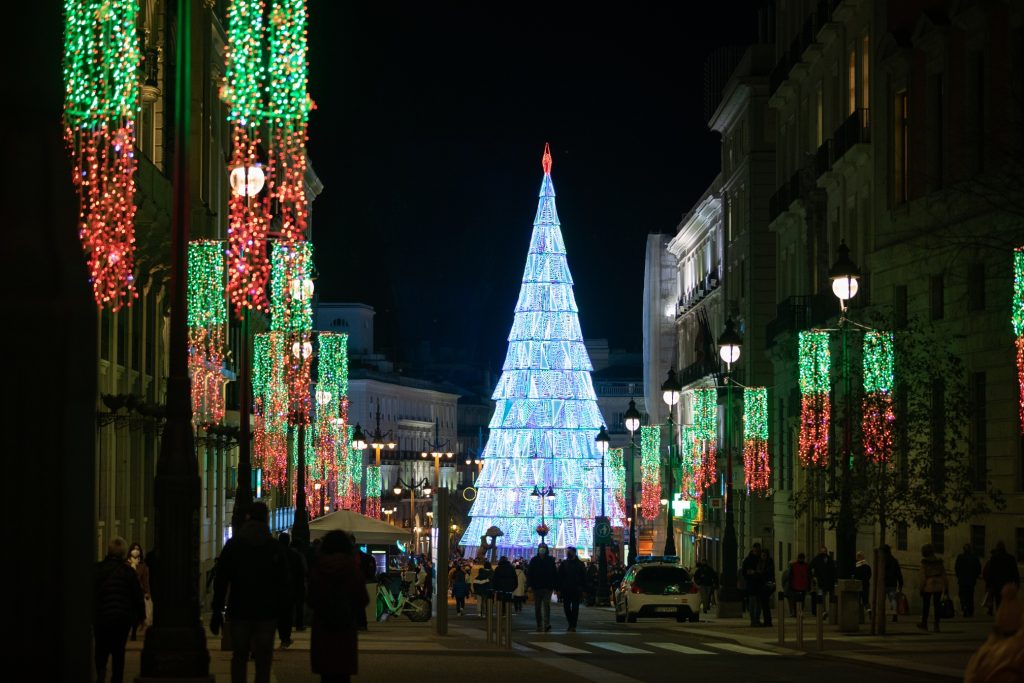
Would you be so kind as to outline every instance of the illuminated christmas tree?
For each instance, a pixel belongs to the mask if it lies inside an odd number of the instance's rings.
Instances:
[[[497,539],[498,547],[528,549],[541,542],[542,520],[548,528],[545,540],[551,548],[592,547],[594,517],[601,513],[601,491],[602,457],[594,441],[603,423],[591,380],[592,366],[584,344],[556,206],[551,174],[551,154],[546,144],[542,162],[544,173],[540,198],[502,375],[492,396],[496,405],[484,454],[484,466],[477,481],[478,495],[469,514],[472,519],[462,540],[463,545],[476,547],[489,528],[495,526],[505,534]],[[605,511],[613,526],[623,526],[624,516],[616,493],[614,473],[605,471]],[[550,487],[554,497],[530,494],[546,494]]]

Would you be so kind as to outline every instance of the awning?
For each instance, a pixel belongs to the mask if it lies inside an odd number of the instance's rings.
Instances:
[[[408,544],[411,540],[412,534],[410,530],[394,526],[383,521],[365,516],[349,510],[340,510],[315,519],[310,522],[310,540],[323,537],[327,532],[334,530],[342,530],[355,535],[357,545],[393,544],[398,540]]]

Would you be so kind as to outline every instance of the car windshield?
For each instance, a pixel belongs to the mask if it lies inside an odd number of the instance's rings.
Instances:
[[[641,588],[645,593],[659,594],[674,593],[686,593],[689,587],[690,578],[686,570],[676,567],[646,567],[637,573],[635,584]]]

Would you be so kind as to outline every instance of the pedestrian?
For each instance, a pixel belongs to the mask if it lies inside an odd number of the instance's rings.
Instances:
[[[759,595],[761,612],[763,616],[762,625],[766,627],[772,626],[772,616],[771,611],[772,603],[776,589],[774,563],[766,546],[761,551],[760,559],[758,565],[758,573],[761,584],[761,590]]]
[[[811,578],[814,583],[815,590],[812,596],[812,614],[817,615],[817,607],[819,603],[823,605],[823,617],[828,618],[828,611],[835,588],[837,577],[836,565],[829,553],[826,546],[822,545],[817,556],[809,564]]]
[[[889,604],[892,611],[892,622],[898,622],[899,601],[904,587],[904,580],[900,564],[892,553],[891,546],[884,544],[880,547],[884,568],[884,586]]]
[[[870,582],[872,574],[871,568],[866,561],[865,556],[863,552],[857,552],[855,567],[853,573],[853,578],[860,581],[862,586],[861,594],[863,607],[870,613],[871,612],[870,595]]]
[[[718,575],[705,559],[699,560],[693,578],[698,588],[703,611],[706,615],[710,609],[712,595],[718,581]]]
[[[525,602],[527,581],[526,575],[521,562],[517,562],[515,566],[515,572],[517,581],[515,589],[512,594],[513,600],[513,606],[516,614],[521,613],[523,604]]]
[[[964,544],[962,553],[955,560],[954,570],[957,581],[959,598],[962,612],[964,617],[974,617],[974,598],[975,586],[982,570],[980,561],[970,544]]]
[[[598,582],[599,568],[596,562],[591,561],[586,568],[586,576],[585,587],[586,599],[585,604],[588,606],[594,606],[596,602]]]
[[[1001,603],[1003,586],[1011,583],[1019,587],[1021,581],[1016,559],[1006,551],[1004,542],[999,540],[992,551],[988,564],[988,581],[990,593],[995,609],[998,610]]]
[[[558,568],[558,582],[559,598],[562,603],[568,624],[568,632],[575,632],[578,621],[580,603],[586,583],[586,568],[579,558],[575,547],[570,546],[566,548],[566,557]]]
[[[965,670],[964,683],[1019,683],[1024,680],[1024,606],[1019,599],[1017,586],[1011,583],[1004,586],[995,623],[987,640],[971,658]]]
[[[536,622],[538,631],[550,631],[550,606],[552,593],[557,583],[557,573],[554,558],[550,556],[548,547],[544,542],[538,545],[537,553],[531,560],[528,566],[527,577],[528,586],[532,590],[534,598]]]
[[[796,617],[796,606],[799,605],[801,610],[805,609],[805,597],[811,586],[810,567],[806,560],[806,554],[800,551],[796,560],[790,563],[789,572],[789,588],[791,595],[791,599],[790,612],[792,616]]]
[[[140,544],[136,542],[129,547],[128,564],[137,574],[144,596],[144,618],[142,622],[133,623],[131,630],[130,639],[134,642],[137,638],[138,625],[149,626],[152,622],[152,603],[151,598],[149,569],[144,559],[144,555]]]
[[[278,537],[278,541],[288,561],[289,575],[291,582],[291,595],[295,600],[299,595],[304,598],[305,588],[305,560],[298,550],[290,545],[290,535],[286,532],[281,532]],[[297,612],[301,612],[304,606],[300,604],[292,606],[281,615],[278,621],[278,633],[281,643],[281,649],[287,649],[292,643],[291,635],[294,618]]]
[[[492,582],[493,591],[496,598],[503,603],[507,603],[506,607],[512,603],[512,595],[517,585],[517,580],[513,566],[505,556],[502,556],[499,561],[494,571]]]
[[[96,565],[94,575],[94,615],[93,622],[96,672],[98,683],[104,683],[108,658],[111,662],[111,683],[122,683],[124,674],[125,650],[130,629],[145,618],[144,594],[138,575],[126,562],[128,548],[125,539],[115,536],[109,543],[105,559]]]
[[[921,548],[922,557],[920,565],[920,593],[923,601],[921,622],[917,626],[926,631],[930,604],[934,607],[934,631],[939,633],[941,615],[940,604],[941,596],[948,588],[944,565],[941,559],[937,557],[931,544],[926,544]]]
[[[451,577],[451,587],[452,593],[455,603],[457,615],[462,615],[465,610],[465,602],[469,592],[469,584],[466,578],[466,574],[460,566],[456,565],[453,570]]]
[[[754,543],[750,552],[744,560],[741,567],[741,574],[744,578],[749,601],[748,605],[751,626],[760,626],[760,614],[762,603],[763,582],[761,568],[761,547],[759,543]]]
[[[322,683],[348,683],[351,676],[358,673],[358,613],[365,613],[368,598],[358,556],[348,534],[335,529],[324,536],[319,555],[310,573],[308,603],[312,611],[312,627],[310,655],[312,672],[320,675]]]
[[[288,557],[282,544],[272,537],[268,526],[269,512],[264,503],[257,502],[250,505],[244,522],[223,547],[216,575],[210,629],[216,636],[223,624],[223,614],[226,597],[228,622],[232,648],[231,683],[245,683],[250,652],[255,662],[255,683],[269,683],[276,627],[293,607],[292,588]]]
[[[477,573],[473,581],[473,592],[476,597],[478,606],[478,613],[480,617],[485,617],[485,602],[490,599],[492,587],[493,571],[489,560],[485,560],[482,566]]]

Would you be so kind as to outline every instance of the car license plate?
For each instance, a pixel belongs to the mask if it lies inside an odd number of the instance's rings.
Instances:
[[[656,609],[657,613],[670,613],[675,614],[678,608],[669,606],[667,607],[660,607]]]

